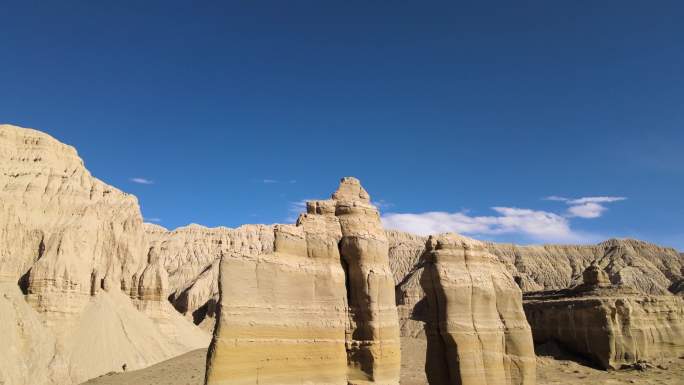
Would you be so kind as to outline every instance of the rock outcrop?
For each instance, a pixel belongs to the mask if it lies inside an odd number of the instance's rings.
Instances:
[[[646,242],[629,239],[612,239],[596,245],[560,245],[522,246],[507,244],[487,243],[488,249],[501,260],[516,277],[524,291],[556,290],[576,285],[582,282],[582,271],[592,263],[596,263],[607,273],[611,283],[626,285],[646,294],[661,295],[669,293],[672,286],[684,278],[681,272],[684,262],[682,256],[675,249],[662,247]]]
[[[150,252],[158,256],[169,277],[170,295],[168,299],[178,311],[206,330],[213,331],[215,318],[215,307],[218,300],[218,281],[219,261],[222,255],[234,254],[253,255],[272,252],[274,241],[273,226],[257,225],[245,225],[235,229],[223,227],[209,228],[195,224],[170,231],[158,225],[146,223],[145,230],[150,241]]]
[[[531,332],[522,308],[522,294],[512,277],[495,257],[488,253],[483,243],[453,234],[446,234],[429,238],[423,258],[425,262],[421,276],[421,284],[426,294],[427,304],[425,332],[427,337],[427,353],[426,372],[429,384],[535,384],[535,358]]]
[[[344,178],[331,200],[307,202],[307,213],[300,216],[296,225],[275,225],[273,252],[251,255],[239,252],[224,255],[220,265],[220,311],[207,362],[207,384],[214,384],[398,384],[400,359],[398,320],[394,300],[394,281],[389,268],[388,245],[377,211],[371,204],[368,195],[355,178]]]
[[[124,362],[130,370],[143,367],[206,344],[207,336],[177,314],[165,300],[168,283],[167,274],[153,254],[149,254],[142,219],[136,198],[106,184],[90,175],[74,149],[39,131],[0,124],[0,286],[3,311],[0,317],[1,349],[10,349],[0,362],[0,382],[15,384],[72,384],[111,371],[120,370]],[[27,357],[23,365],[16,365],[14,357]]]
[[[684,299],[670,294],[658,296],[647,295],[623,285],[610,285],[604,271],[592,265],[585,270],[583,283],[569,289],[531,293],[525,296],[524,309],[532,327],[535,343],[556,342],[565,348],[590,360],[600,367],[606,369],[619,369],[634,365],[641,361],[657,362],[680,356],[684,351]]]

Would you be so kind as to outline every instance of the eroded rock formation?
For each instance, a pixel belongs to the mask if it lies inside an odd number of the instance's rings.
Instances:
[[[356,179],[345,177],[331,200],[308,202],[306,214],[301,215],[296,225],[275,225],[273,252],[251,255],[236,253],[224,255],[220,267],[220,311],[207,362],[207,384],[290,384],[310,383],[321,384],[398,384],[400,359],[398,323],[394,297],[394,281],[389,268],[387,240],[382,229],[377,209],[371,205],[368,195]]]
[[[145,229],[150,243],[151,253],[157,254],[169,277],[170,296],[168,298],[176,309],[204,329],[210,331],[214,328],[216,304],[218,300],[218,280],[219,262],[221,255],[228,255],[236,253],[251,255],[273,252],[274,239],[273,226],[257,225],[245,225],[235,229],[223,227],[211,228],[193,224],[170,231],[158,225],[145,223]]]
[[[680,270],[684,265],[684,259],[676,250],[633,239],[612,239],[596,245],[556,245],[528,246],[488,243],[487,248],[500,259],[517,278],[524,291],[556,290],[576,285],[582,282],[582,271],[593,263],[598,264],[607,274],[613,284],[627,285],[642,293],[656,295],[668,294],[671,286],[684,278]]]
[[[648,361],[655,362],[676,357],[684,353],[684,299],[668,294],[659,296],[647,295],[623,285],[610,285],[604,272],[593,264],[585,270],[583,283],[573,288],[561,290],[530,293],[526,295],[524,308],[533,331],[535,343],[557,342],[567,349],[588,359],[604,369],[618,369],[632,365],[640,361]]]
[[[510,275],[493,255],[489,254],[481,242],[453,234],[446,234],[429,238],[426,251],[423,257],[425,262],[421,276],[421,284],[426,294],[427,304],[425,332],[427,337],[427,356],[426,371],[428,380],[432,385],[441,384],[535,384],[535,358],[530,329],[522,309],[522,294]]]
[[[0,382],[15,384],[72,384],[111,371],[120,370],[124,363],[131,369],[140,368],[203,345],[208,337],[177,314],[165,300],[168,276],[154,255],[148,255],[147,242],[136,198],[106,184],[90,175],[74,149],[39,131],[0,124],[0,287],[3,307],[0,328],[2,349],[9,349],[0,361]],[[27,361],[16,366],[16,356]]]

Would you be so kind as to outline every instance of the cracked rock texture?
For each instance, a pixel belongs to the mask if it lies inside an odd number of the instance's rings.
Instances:
[[[526,295],[524,308],[532,328],[535,343],[556,342],[567,349],[588,359],[604,369],[619,369],[634,365],[641,361],[658,362],[678,357],[684,353],[684,300],[680,297],[669,294],[663,295],[646,295],[626,286],[610,285],[604,272],[595,265],[591,265],[585,271],[583,283],[571,289],[530,293]]]
[[[300,216],[296,225],[275,225],[273,251],[254,255],[237,252],[223,255],[220,267],[220,311],[207,361],[207,384],[399,384],[400,353],[398,321],[394,298],[394,281],[389,266],[388,245],[376,208],[370,204],[370,198],[355,178],[344,178],[330,200],[307,202],[307,213]]]
[[[112,371],[120,370],[124,362],[129,369],[141,368],[206,344],[207,336],[176,313],[166,300],[169,278],[155,253],[149,253],[137,199],[91,176],[74,149],[39,131],[0,124],[0,308],[0,352],[0,384],[72,384]]]

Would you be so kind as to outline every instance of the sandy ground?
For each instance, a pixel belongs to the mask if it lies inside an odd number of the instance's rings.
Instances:
[[[631,384],[654,385],[684,385],[684,358],[674,358],[668,363],[664,364],[667,369],[653,368],[645,371],[629,370],[614,372],[599,370],[568,360],[545,357],[538,357],[538,385],[614,385]],[[93,379],[85,383],[89,385],[203,385],[206,349],[199,349],[142,370],[108,375]],[[402,365],[403,376],[401,385],[425,385],[422,366],[413,364],[406,359]]]
[[[128,372],[105,375],[88,381],[83,384],[94,385],[204,385],[205,363],[207,349],[199,349],[171,359],[141,370]]]

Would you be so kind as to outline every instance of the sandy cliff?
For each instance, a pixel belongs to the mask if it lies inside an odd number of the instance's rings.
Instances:
[[[377,209],[371,205],[369,196],[355,178],[344,178],[330,200],[307,202],[307,213],[300,216],[296,225],[278,225],[274,227],[273,251],[254,255],[238,251],[223,256],[220,265],[220,286],[219,315],[207,362],[207,384],[379,384],[390,385],[399,383],[400,354],[398,320],[394,297],[394,282],[389,265],[387,240],[381,226]]]
[[[121,370],[123,363],[129,368],[140,368],[203,345],[206,341],[206,335],[179,316],[165,300],[168,278],[164,269],[148,251],[142,218],[136,198],[106,184],[90,175],[74,148],[38,131],[7,125],[0,125],[0,286],[3,309],[0,328],[7,359],[0,360],[0,380],[10,384],[76,383],[109,371]]]

